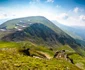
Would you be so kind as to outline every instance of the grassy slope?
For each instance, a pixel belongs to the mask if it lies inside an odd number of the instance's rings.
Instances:
[[[7,29],[13,29],[16,26],[16,24],[20,23],[20,21],[23,21],[23,23],[20,24],[23,24],[24,23],[24,24],[30,24],[30,23],[40,23],[43,24],[51,29],[56,32],[59,37],[65,36],[66,38],[68,38],[68,40],[72,40],[73,41],[73,39],[65,33],[61,29],[56,26],[51,22],[47,19],[45,17],[42,17],[42,16],[25,17],[25,18],[13,19],[13,20],[10,20],[1,25],[0,27],[3,27],[6,26],[7,27]],[[39,41],[41,42],[42,40],[41,38],[38,38],[36,41],[38,40]],[[59,46],[56,44],[56,46]],[[81,53],[84,53],[81,51]],[[30,21],[28,21],[29,19]],[[60,45],[60,44],[58,43]],[[74,48],[75,46],[73,48]],[[61,40],[62,41],[62,40]],[[75,40],[74,40],[75,41]],[[50,43],[49,43],[50,44]],[[76,49],[76,48],[75,48]],[[77,50],[76,50],[77,51]]]
[[[27,47],[31,49],[30,53],[33,54],[38,55],[36,56],[41,56],[34,51],[40,51],[45,53],[52,57],[53,57],[55,51],[48,50],[50,49],[42,46],[37,46],[36,44],[29,42],[17,42],[19,43],[11,42],[0,42],[0,70],[8,70],[6,69],[11,70],[29,70],[27,69],[32,70],[57,70],[55,69],[60,70],[68,70],[66,69],[73,70],[81,70],[75,66],[75,65],[70,63],[63,59],[52,59],[48,60],[44,58],[45,59],[40,59],[24,55],[17,50],[20,50],[20,48],[22,49],[21,47],[25,46],[26,47]],[[77,62],[81,59],[82,58],[83,59],[83,62],[80,62],[84,64],[85,63],[84,58],[83,58],[81,56],[77,55],[79,56],[76,56],[78,59],[79,60],[78,61],[74,58],[72,57],[75,57],[75,56],[76,55],[71,55],[70,57],[74,59],[74,61],[76,61],[75,63],[76,65],[76,62]],[[74,52],[73,51],[72,49],[71,51],[68,46],[68,49],[66,48],[62,48],[65,49],[69,50],[70,52]],[[59,51],[61,49],[60,47]],[[81,57],[79,58],[77,57]]]
[[[31,47],[33,51],[32,53],[35,53],[37,56],[38,54],[34,52],[36,51],[40,51],[44,52],[48,54],[52,57],[54,54],[54,53],[56,50],[57,49],[59,50],[63,49],[67,50],[67,52],[71,51],[69,52],[73,52],[75,51],[68,46],[69,45],[60,46],[57,48],[56,48],[55,47],[55,51],[52,51],[48,50],[49,48],[44,47],[41,45],[42,46],[38,46],[32,43],[28,42],[27,43],[26,46],[25,43],[27,42],[20,43],[16,43],[12,42],[11,43],[7,42],[0,42],[0,47],[4,49],[5,49],[4,51],[6,52],[2,52],[0,51],[1,52],[0,56],[2,56],[0,58],[2,63],[0,64],[3,65],[3,63],[5,60],[4,60],[7,56],[9,58],[5,59],[7,60],[8,63],[9,62],[10,65],[8,67],[10,68],[11,65],[11,68],[15,67],[15,69],[16,70],[17,67],[19,67],[23,69],[26,68],[28,68],[32,67],[33,70],[34,66],[36,68],[35,66],[38,66],[36,65],[37,61],[39,65],[40,63],[42,68],[43,65],[46,70],[46,68],[45,64],[50,65],[48,64],[52,65],[48,67],[47,65],[47,68],[52,69],[50,67],[54,68],[58,69],[57,68],[61,70],[62,67],[62,70],[66,69],[67,66],[68,69],[67,65],[71,66],[73,67],[69,67],[73,70],[77,70],[77,68],[73,65],[72,64],[70,65],[71,64],[67,62],[64,60],[57,60],[53,59],[55,60],[49,60],[51,61],[47,60],[49,61],[38,59],[36,59],[32,57],[23,56],[19,54],[19,53],[18,51],[16,56],[16,53],[13,57],[13,53],[10,55],[9,51],[8,53],[5,51],[6,49],[4,48],[9,48],[10,49],[11,47],[11,50],[15,48],[15,52],[16,50],[15,46],[16,47],[19,48],[23,46],[25,45],[25,46],[27,47]],[[32,17],[28,18],[30,17],[26,18],[22,19],[24,18],[21,19],[21,18],[17,20],[15,20],[11,22],[11,21],[7,23],[7,25],[8,27],[6,28],[10,29],[15,27],[15,23],[16,25],[20,20],[24,20],[26,22],[24,23],[29,22],[26,20],[30,19],[30,23],[35,23],[33,22],[37,23],[35,22],[41,23],[49,27],[60,35],[61,33],[61,35],[65,33],[62,33],[62,29],[61,31],[58,27],[57,29],[56,26],[49,22],[49,20],[48,21],[44,19],[38,18],[39,17],[35,18]],[[35,61],[31,61],[32,63],[30,67],[29,67],[30,63],[29,65],[31,59]],[[4,63],[4,66],[0,66],[0,67],[4,67],[6,66],[9,64],[7,63],[7,65],[5,65],[6,63]],[[18,66],[16,66],[17,65],[16,62],[18,62],[20,65]],[[17,56],[18,58],[21,59],[17,61]],[[64,64],[66,62],[66,66],[65,67]],[[64,61],[65,62],[58,62],[60,61]],[[11,25],[8,23],[13,23]],[[23,67],[23,62],[25,64]],[[66,33],[65,35],[67,36]],[[80,49],[79,47],[78,50]],[[45,63],[42,62],[47,62]],[[12,64],[15,64],[15,66],[14,65]],[[59,66],[57,65],[60,64]],[[3,59],[4,61],[2,61]],[[49,26],[48,24],[49,23]],[[74,55],[73,56],[74,58]]]
[[[1,25],[0,24],[0,28],[5,27],[5,25],[7,29],[13,29],[16,25],[17,24],[21,23],[19,22],[22,21],[22,23],[27,24],[34,23],[40,23],[45,25],[53,30],[60,35],[61,33],[62,35],[62,31],[64,35],[65,34],[66,35],[61,29],[56,26],[50,21],[44,17],[40,16],[33,16],[31,17],[20,18],[16,19],[10,20],[6,22]],[[24,24],[20,24],[22,25]],[[29,22],[29,20],[30,20],[30,21]],[[29,25],[28,24],[28,26],[29,26]]]
[[[75,65],[84,70],[85,70],[85,57],[83,58],[77,54],[73,54],[69,56],[71,58],[75,60],[73,60]]]

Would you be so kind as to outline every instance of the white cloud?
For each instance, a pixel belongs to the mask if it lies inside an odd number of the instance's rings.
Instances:
[[[53,0],[48,0],[45,2],[49,2],[53,3],[55,1]]]
[[[75,7],[73,10],[74,13],[82,12],[80,13],[84,12],[84,9],[83,8]]]
[[[4,17],[5,16],[1,16],[0,14],[0,19],[3,19]]]
[[[81,20],[85,21],[85,15],[80,15],[80,20]]]
[[[73,12],[78,13],[79,9],[78,7],[75,7],[73,11]]]
[[[31,4],[39,3],[41,1],[39,0],[32,0],[28,3]]]
[[[61,19],[65,19],[64,20],[69,18],[68,14],[64,13],[61,13],[61,14],[57,16],[57,18]]]
[[[40,2],[40,0],[37,0],[35,1]]]
[[[83,15],[79,16],[69,16],[69,18],[65,20],[66,19],[57,18],[56,20],[60,23],[65,24],[63,25],[74,26],[85,26],[85,16]]]
[[[0,11],[0,19],[5,19],[14,17],[13,16],[13,11],[8,10],[10,11],[6,10],[2,9],[4,10]]]
[[[3,13],[5,12],[0,11],[0,19],[6,18],[7,16],[7,14]]]
[[[61,6],[60,5],[56,5],[56,8],[60,8]]]
[[[35,2],[40,2],[40,0],[32,0]]]

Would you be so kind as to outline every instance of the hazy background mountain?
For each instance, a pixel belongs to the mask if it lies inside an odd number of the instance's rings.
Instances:
[[[60,28],[69,35],[73,38],[78,42],[84,45],[85,47],[85,34],[84,30],[85,32],[85,27],[83,26],[67,26],[57,22],[56,20],[51,21],[57,26]]]
[[[9,20],[10,19],[0,19],[0,25]]]

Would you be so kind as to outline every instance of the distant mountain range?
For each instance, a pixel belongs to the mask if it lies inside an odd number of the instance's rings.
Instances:
[[[85,47],[85,27],[81,26],[68,26],[61,24],[54,20],[52,22],[61,29],[73,38],[78,42],[84,45]]]
[[[55,25],[49,20],[44,17],[40,16],[33,16],[31,17],[20,18],[16,19],[10,20],[4,23],[0,26],[0,30],[2,33],[0,34],[1,36],[1,40],[6,41],[13,41],[17,42],[22,41],[29,41],[37,44],[40,45],[51,47],[60,47],[66,45],[67,45],[73,49],[80,54],[83,55],[85,52],[83,49],[83,48],[77,41],[62,30],[58,27]]]
[[[10,19],[0,19],[0,25],[7,21],[8,20]]]

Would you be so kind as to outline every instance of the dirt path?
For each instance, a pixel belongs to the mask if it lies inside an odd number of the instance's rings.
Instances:
[[[42,54],[42,55],[46,56],[47,59],[51,59],[52,57],[46,53],[45,52],[37,51],[37,52]]]

